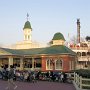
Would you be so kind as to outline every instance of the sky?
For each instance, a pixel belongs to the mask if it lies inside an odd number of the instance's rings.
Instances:
[[[47,43],[52,40],[53,37],[55,33],[59,32],[63,34],[67,42],[68,41],[72,38],[72,37],[77,35],[77,27],[76,23],[78,18],[80,19],[81,29],[81,37],[83,37],[90,36],[90,0],[0,0],[0,44],[4,44],[8,45],[9,44],[13,44],[19,41],[23,41],[23,29],[24,25],[27,20],[26,18],[27,12],[29,15],[29,20],[31,24],[32,28],[32,40],[34,41]],[[69,38],[68,36],[69,33]]]

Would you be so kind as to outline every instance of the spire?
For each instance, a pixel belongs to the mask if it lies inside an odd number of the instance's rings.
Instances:
[[[29,14],[27,12],[27,22],[28,20]]]
[[[27,28],[29,29],[33,29],[31,27],[31,25],[28,19],[29,18],[29,14],[27,12],[27,21],[25,23],[23,30]]]

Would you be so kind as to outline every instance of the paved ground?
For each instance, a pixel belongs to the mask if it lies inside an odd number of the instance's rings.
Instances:
[[[76,90],[73,85],[74,84],[69,84],[54,82],[40,81],[36,82],[38,83],[34,83],[20,82],[16,81],[15,83],[16,83],[18,87],[17,88],[16,90]],[[7,81],[4,81],[0,80],[0,90],[5,90],[5,88],[7,85]],[[11,90],[13,90],[12,88]]]

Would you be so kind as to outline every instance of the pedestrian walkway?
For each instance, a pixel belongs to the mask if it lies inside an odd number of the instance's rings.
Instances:
[[[43,81],[39,81],[35,83],[32,83],[28,82],[30,83],[26,82],[21,82],[17,81],[14,83],[16,83],[18,87],[17,88],[16,90],[76,90],[74,86],[73,85],[73,84],[62,83],[54,82]],[[5,88],[7,85],[7,81],[4,81],[0,80],[0,90],[5,90]],[[12,90],[13,90],[13,89],[12,88]]]

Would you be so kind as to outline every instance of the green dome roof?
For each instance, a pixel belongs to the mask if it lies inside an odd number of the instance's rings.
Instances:
[[[31,29],[31,25],[29,21],[26,21],[23,29],[27,29],[25,28]]]
[[[63,35],[63,33],[62,35],[59,31],[58,33],[55,33],[53,39],[51,40],[64,40],[65,42],[65,39]]]

